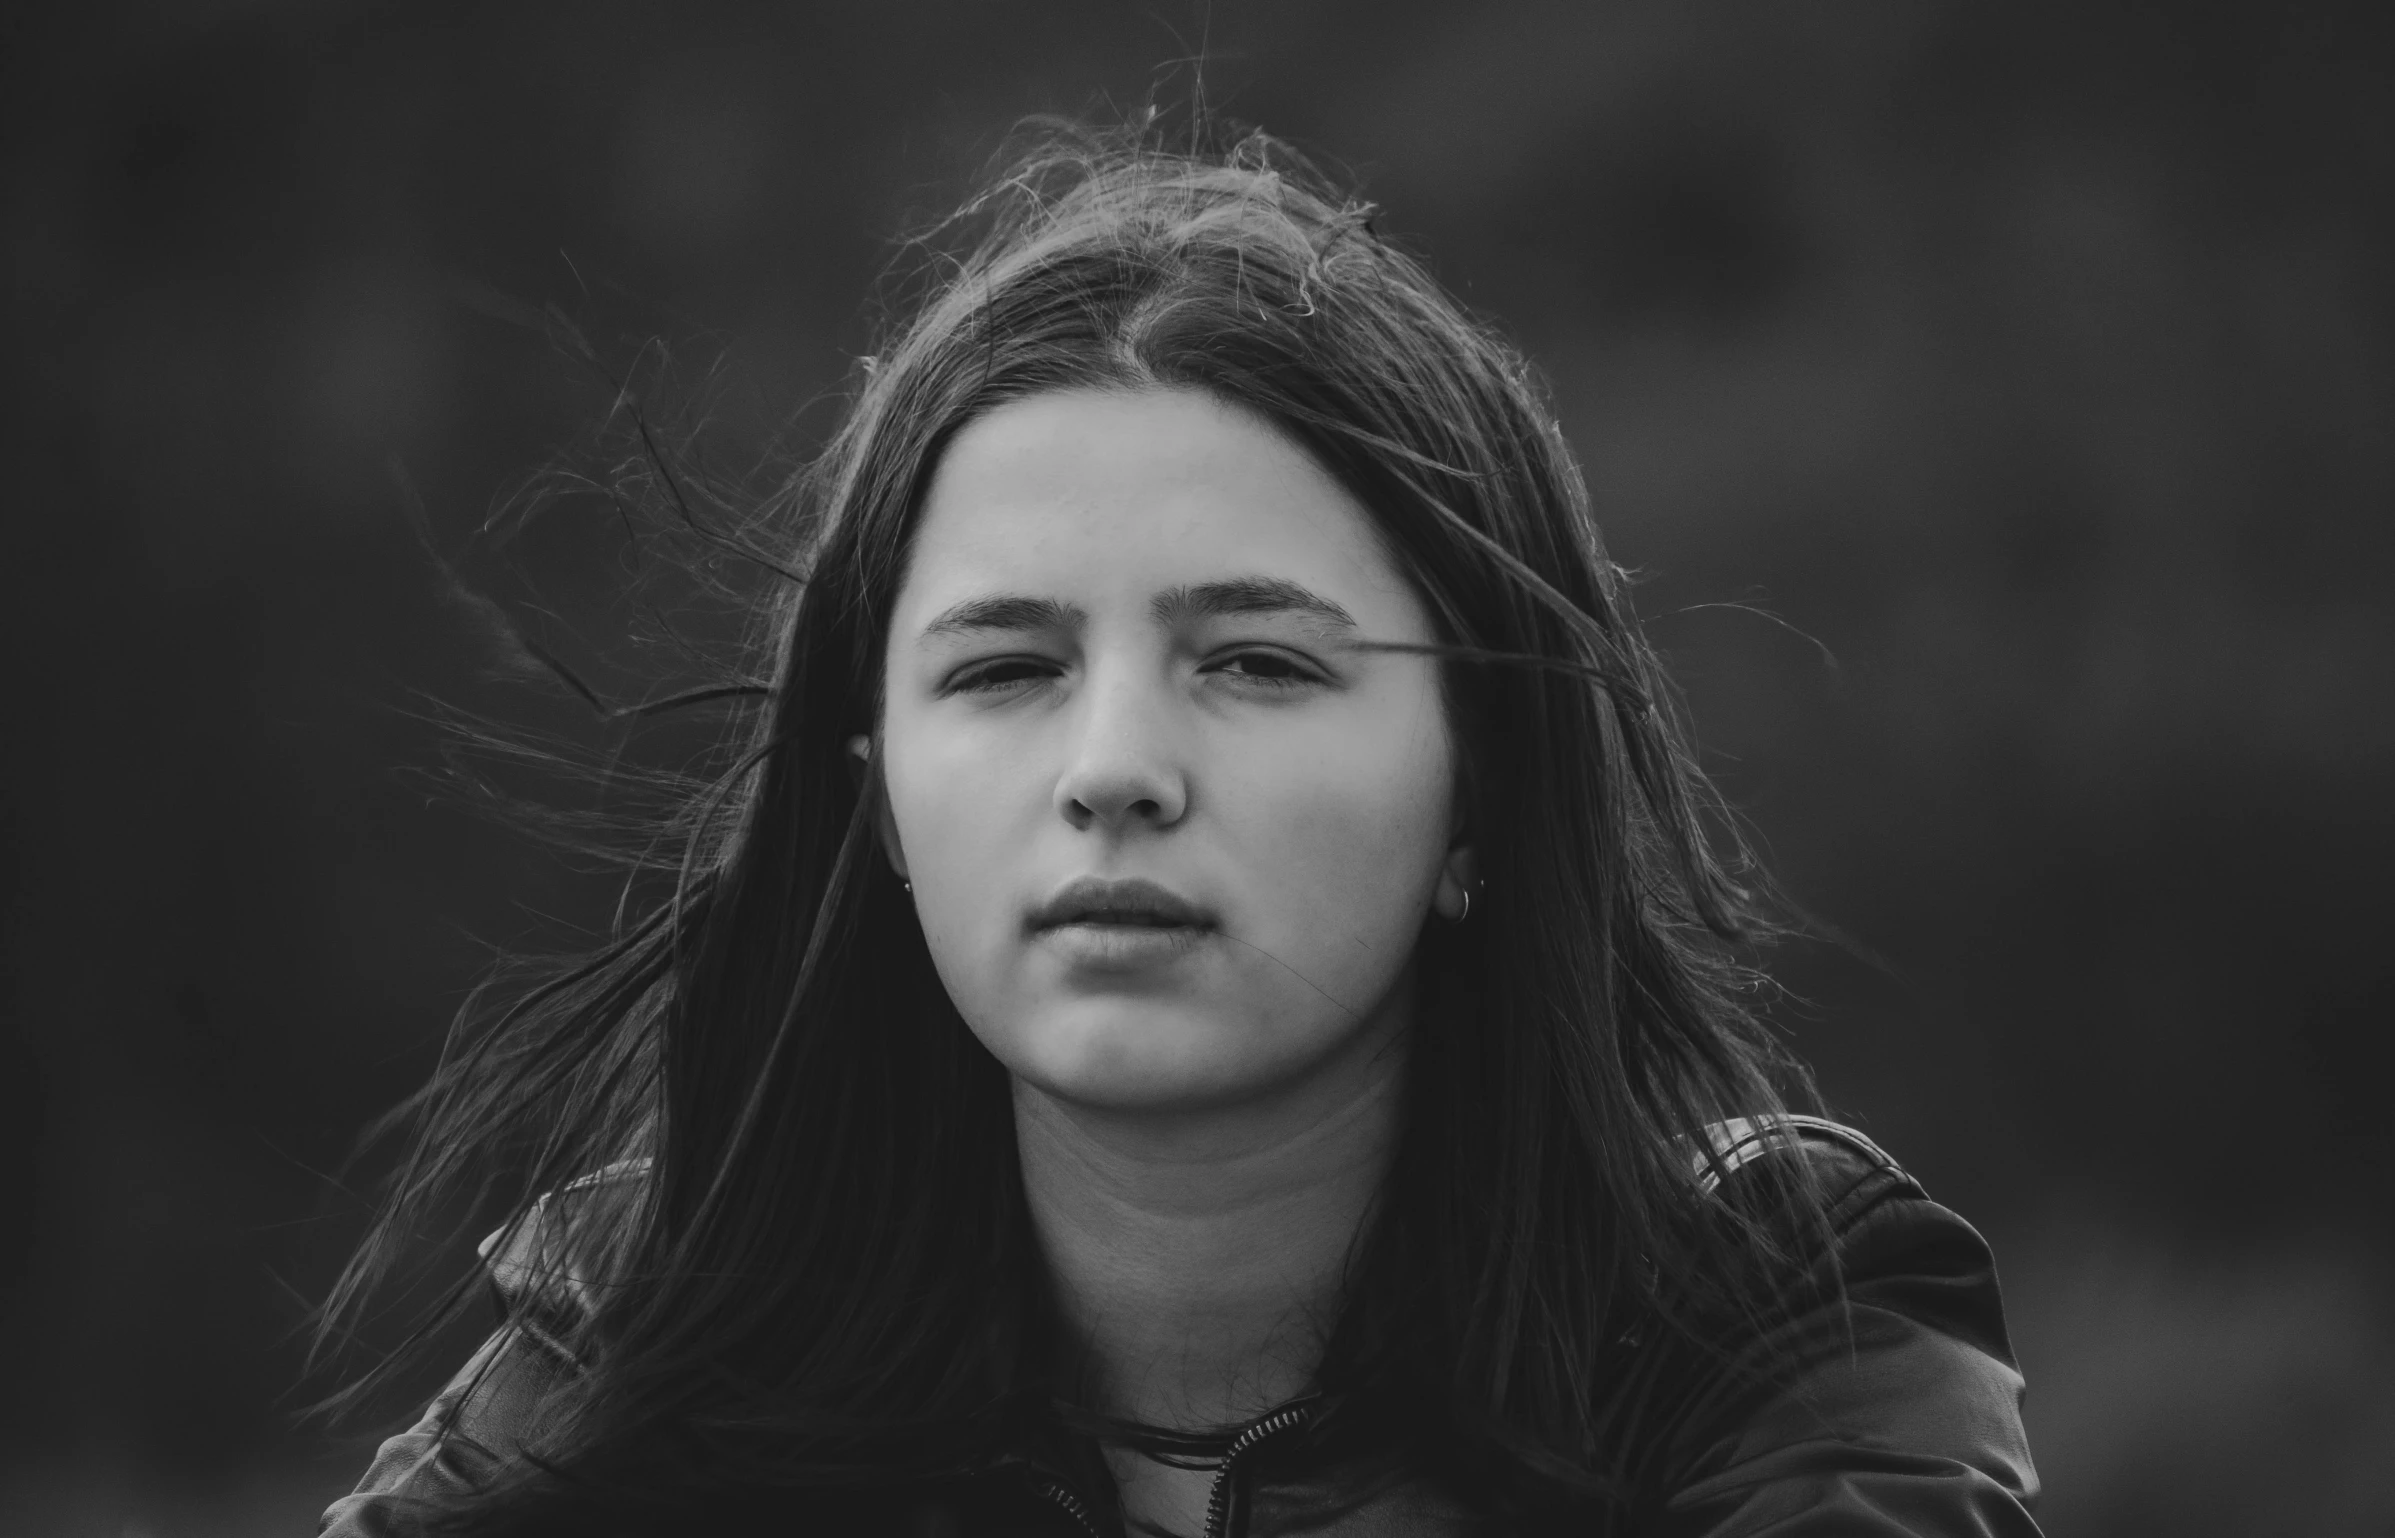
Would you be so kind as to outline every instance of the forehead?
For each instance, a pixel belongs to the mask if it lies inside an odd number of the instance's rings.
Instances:
[[[1387,552],[1368,511],[1304,449],[1258,416],[1197,391],[1047,392],[1007,404],[969,424],[952,439],[935,473],[914,539],[895,618],[899,630],[917,628],[947,604],[999,590],[1100,606],[1115,600],[1143,602],[1160,591],[1228,578],[1262,576],[1299,582],[1350,608],[1365,631],[1391,635],[1425,629],[1421,606]]]

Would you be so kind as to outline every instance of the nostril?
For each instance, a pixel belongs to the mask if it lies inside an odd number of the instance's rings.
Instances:
[[[1136,822],[1162,825],[1177,820],[1184,793],[1177,772],[1168,765],[1126,758],[1109,762],[1079,764],[1066,771],[1054,787],[1054,805],[1058,813],[1077,828],[1092,822]]]

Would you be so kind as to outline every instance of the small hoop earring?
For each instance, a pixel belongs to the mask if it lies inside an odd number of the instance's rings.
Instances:
[[[1467,886],[1462,889],[1462,907],[1455,921],[1459,926],[1468,921],[1472,900],[1471,888]]]

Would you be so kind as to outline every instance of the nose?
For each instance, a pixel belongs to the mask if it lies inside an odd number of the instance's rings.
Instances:
[[[1053,793],[1057,810],[1074,828],[1114,831],[1135,826],[1166,828],[1180,821],[1187,808],[1188,784],[1175,744],[1168,703],[1136,678],[1119,676],[1110,680],[1092,677],[1082,696],[1066,763]]]

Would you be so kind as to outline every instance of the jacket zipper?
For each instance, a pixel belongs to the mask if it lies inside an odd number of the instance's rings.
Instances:
[[[1246,1428],[1226,1450],[1210,1488],[1205,1538],[1227,1538],[1226,1532],[1236,1460],[1266,1439],[1306,1422],[1313,1406],[1302,1404],[1283,1408]],[[1064,1511],[1089,1538],[1103,1538],[1085,1503],[1062,1482],[1049,1480],[1040,1485],[1043,1496]]]
[[[1046,1498],[1066,1512],[1089,1538],[1103,1538],[1086,1506],[1069,1488],[1059,1482],[1049,1481],[1041,1487]]]
[[[1303,1423],[1311,1413],[1311,1406],[1296,1405],[1287,1407],[1252,1425],[1235,1439],[1223,1456],[1210,1490],[1205,1538],[1227,1538],[1227,1527],[1237,1460],[1264,1440]]]

